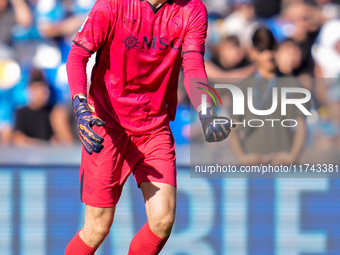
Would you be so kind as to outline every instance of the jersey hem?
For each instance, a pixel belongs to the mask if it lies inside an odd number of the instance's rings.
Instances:
[[[98,208],[108,208],[116,206],[118,202],[117,200],[117,203],[111,202],[113,203],[107,202],[109,203],[98,203],[86,201],[86,199],[82,199],[82,203],[83,203],[90,206]]]

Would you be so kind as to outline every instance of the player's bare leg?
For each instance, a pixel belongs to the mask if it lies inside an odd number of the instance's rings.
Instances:
[[[81,230],[71,241],[66,248],[65,255],[77,255],[75,254],[84,255],[93,255],[96,250],[104,240],[109,233],[113,220],[115,211],[115,207],[105,208],[98,208],[86,205],[84,226]]]
[[[145,182],[140,185],[145,201],[145,205],[149,226],[153,233],[162,238],[166,238],[170,235],[175,218],[176,204],[176,188],[170,185],[161,183],[151,183]]]
[[[175,217],[176,205],[176,188],[170,185],[161,183],[156,183],[144,182],[140,185],[145,201],[145,205],[148,222],[145,224],[132,240],[128,255],[151,255],[158,254],[165,244],[171,232]]]
[[[83,241],[91,247],[96,248],[103,242],[105,238],[109,233],[111,226],[113,222],[115,207],[107,208],[100,208],[92,207],[86,204],[85,219],[84,225],[79,234]]]

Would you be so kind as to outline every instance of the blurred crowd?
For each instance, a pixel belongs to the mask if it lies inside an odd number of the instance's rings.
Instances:
[[[65,63],[72,44],[72,40],[78,30],[81,26],[94,3],[95,0],[0,0],[0,145],[14,144],[20,146],[51,143],[56,144],[72,144],[76,141],[70,100]]]
[[[323,142],[328,145],[335,143],[340,144],[340,18],[340,0],[204,0],[209,14],[209,26],[206,59],[206,69],[209,78],[247,78],[257,70],[251,54],[253,32],[260,27],[266,27],[272,32],[277,42],[277,47],[273,49],[276,67],[280,73],[301,78],[301,83],[313,92],[313,106],[318,115],[320,125],[315,128],[314,133],[327,138]],[[73,38],[84,21],[95,0],[0,0],[0,145],[16,145],[21,146],[47,143],[68,145],[78,142],[72,112],[65,65]],[[182,79],[180,79],[178,112],[176,121],[171,124],[177,144],[186,144],[194,134],[189,130],[190,110],[188,98],[185,92]],[[94,59],[87,65],[91,68]],[[332,82],[326,82],[329,78]]]

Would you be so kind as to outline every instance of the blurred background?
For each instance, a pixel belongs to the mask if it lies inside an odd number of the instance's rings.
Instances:
[[[65,65],[73,39],[95,1],[91,0],[0,0],[0,255],[39,254],[63,254],[64,247],[80,227],[84,208],[79,199],[79,179],[80,145],[74,121]],[[340,179],[191,179],[189,170],[190,158],[190,141],[202,139],[201,129],[190,128],[190,103],[185,92],[181,73],[178,96],[179,100],[176,120],[170,124],[177,144],[178,164],[178,203],[177,220],[172,237],[162,254],[179,255],[187,254],[264,255],[330,255],[340,254]],[[340,133],[340,0],[205,0],[209,15],[209,29],[206,47],[206,68],[209,78],[247,78],[255,72],[254,60],[251,55],[252,35],[257,28],[263,26],[269,28],[278,43],[274,53],[276,68],[284,75],[297,77],[304,87],[311,91],[313,100],[310,109],[313,113],[313,118],[307,119],[307,136],[305,149],[301,157],[335,163],[339,163]],[[102,248],[96,254],[126,254],[130,240],[145,220],[143,200],[133,181],[129,180],[124,190],[112,231]],[[235,157],[228,140],[220,152],[235,165],[243,161]],[[89,71],[94,62],[93,56],[88,66]]]

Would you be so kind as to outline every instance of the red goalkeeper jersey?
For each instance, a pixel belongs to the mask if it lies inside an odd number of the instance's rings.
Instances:
[[[92,72],[91,88],[89,94],[89,104],[94,107],[96,114],[106,122],[106,126],[116,129],[121,127],[130,133],[141,134],[155,129],[173,120],[176,112],[178,79],[181,63],[182,54],[192,53],[204,55],[207,29],[207,13],[204,4],[199,0],[169,0],[156,10],[147,0],[97,0],[84,24],[74,39],[74,43],[91,53],[97,52],[96,63]],[[73,94],[81,91],[74,91],[70,88]]]

